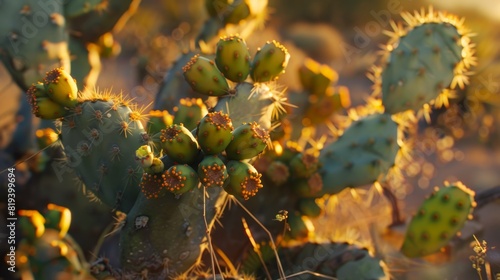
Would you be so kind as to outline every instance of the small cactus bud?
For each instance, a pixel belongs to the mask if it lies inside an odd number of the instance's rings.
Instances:
[[[152,152],[151,147],[148,145],[143,145],[136,150],[136,161],[138,161],[143,168],[147,168],[151,166],[153,163],[154,156]]]

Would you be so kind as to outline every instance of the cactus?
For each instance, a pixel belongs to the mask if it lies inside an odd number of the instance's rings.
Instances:
[[[404,29],[395,30],[394,35],[386,47],[391,51],[386,54],[386,63],[379,74],[383,104],[387,113],[393,114],[408,110],[419,111],[423,105],[435,100],[447,89],[458,87],[462,88],[467,81],[467,76],[469,69],[475,62],[472,56],[473,52],[469,37],[469,33],[458,18],[442,13],[437,13],[430,9],[429,13],[416,13],[414,16],[408,13],[404,13],[408,26]]]
[[[404,255],[412,258],[425,256],[437,252],[443,247],[460,231],[467,219],[471,219],[471,214],[475,205],[474,198],[475,193],[460,182],[456,182],[451,184],[445,183],[445,186],[433,192],[429,198],[424,201],[417,212],[413,217],[408,227],[401,250]]]
[[[167,170],[164,174],[164,179],[163,186],[168,190],[176,195],[184,194],[189,191],[198,186],[199,180],[197,173],[194,169],[187,165],[174,165]]]
[[[186,51],[181,54],[170,68],[164,77],[155,98],[154,109],[157,110],[168,110],[169,112],[173,112],[175,106],[179,103],[182,98],[201,98],[205,101],[210,98],[207,96],[201,95],[193,90],[193,89],[189,84],[184,77],[183,70],[184,66],[196,55],[200,55],[200,51]]]
[[[337,86],[338,74],[328,66],[309,60],[298,70],[303,90],[291,99],[299,108],[286,110],[287,96],[275,83],[287,66],[290,56],[286,48],[275,40],[267,42],[251,57],[243,36],[233,35],[222,37],[214,48],[215,55],[208,54],[206,50],[215,45],[211,40],[221,28],[240,27],[250,23],[258,5],[268,1],[205,1],[210,18],[195,43],[200,48],[185,52],[169,71],[156,98],[155,111],[150,112],[147,131],[142,126],[146,119],[131,101],[110,93],[89,90],[77,93],[77,88],[86,82],[73,83],[73,77],[58,68],[48,71],[43,82],[34,81],[27,94],[33,113],[44,119],[57,119],[59,135],[52,140],[59,141],[66,155],[65,167],[71,167],[90,192],[115,212],[126,213],[115,228],[119,234],[119,264],[100,259],[89,268],[97,279],[167,279],[185,275],[199,277],[197,267],[208,264],[202,252],[208,247],[212,258],[220,255],[231,269],[231,261],[247,273],[262,276],[261,258],[266,263],[266,277],[335,277],[339,279],[389,279],[384,264],[361,247],[344,243],[311,243],[317,236],[312,221],[330,210],[322,203],[348,188],[355,188],[390,179],[391,168],[400,164],[401,144],[411,135],[409,117],[400,113],[409,109],[416,111],[432,102],[439,103],[435,90],[424,98],[417,97],[418,91],[430,89],[434,83],[461,85],[471,60],[463,57],[472,53],[465,31],[452,20],[443,25],[441,16],[426,16],[417,24],[419,16],[404,15],[411,26],[391,39],[386,56],[388,62],[374,77],[382,96],[366,105],[350,109],[348,116],[331,116],[351,106],[347,87]],[[427,202],[411,224],[402,251],[408,257],[423,256],[446,244],[467,218],[473,206],[472,193],[458,183],[437,193]],[[136,1],[91,1],[67,2],[60,6],[67,20],[69,51],[78,57],[71,63],[80,80],[90,79],[92,64],[81,57],[94,55],[88,42],[102,40],[124,11],[134,7]],[[50,268],[46,275],[53,277],[51,264],[83,274],[81,265],[73,255],[58,259],[61,263],[46,263],[57,254],[41,240],[48,231],[55,231],[48,240],[63,245],[68,227],[66,210],[52,205],[44,216],[31,212],[22,212],[31,217],[20,221],[20,228],[30,246],[38,242],[40,251],[48,251],[40,260],[31,260],[33,268],[40,263]],[[262,229],[255,230],[255,224],[265,227],[268,237],[275,238],[278,246],[266,247],[260,255],[253,239],[262,240]],[[241,213],[228,208],[229,202],[234,202],[256,221],[241,226]],[[432,77],[409,71],[434,62]],[[315,126],[334,123],[332,137]],[[276,256],[282,261],[284,271],[274,272]],[[250,253],[248,263],[240,256],[252,245],[254,254]],[[427,44],[443,44],[443,56]],[[316,258],[314,264],[307,268],[301,267],[312,256]],[[445,43],[455,36],[460,38],[460,44]],[[216,229],[212,226],[218,218],[223,226]],[[398,96],[387,95],[395,87]],[[417,46],[415,52],[410,51],[409,44]],[[220,229],[227,230],[227,235],[219,235]],[[445,215],[433,213],[444,208]],[[216,274],[214,259],[211,273]],[[412,80],[401,84],[398,79]]]
[[[337,141],[324,148],[321,152],[319,159],[321,163],[321,168],[319,172],[322,174],[324,189],[325,193],[337,193],[347,187],[356,187],[370,184],[378,180],[381,175],[385,174],[395,163],[396,156],[399,150],[398,141],[398,126],[392,119],[390,115],[384,114],[374,114],[353,122]]]
[[[206,187],[223,187],[225,181],[228,177],[227,169],[224,163],[219,157],[215,156],[207,156],[199,163],[198,168],[198,174],[200,178],[201,183]]]
[[[174,107],[174,116],[173,123],[177,124],[181,124],[189,130],[193,130],[197,125],[199,120],[208,113],[206,106],[203,104],[202,99],[181,99],[178,106]]]
[[[49,204],[44,215],[35,210],[23,210],[19,211],[20,218],[19,221],[23,238],[18,247],[17,252],[17,264],[23,276],[38,279],[56,279],[60,277],[79,277],[79,279],[85,279],[89,276],[85,269],[86,261],[81,254],[81,250],[71,237],[67,234],[71,221],[71,214],[68,208],[52,204]]]
[[[229,176],[224,185],[224,188],[228,193],[240,198],[247,200],[251,197],[257,194],[257,193],[263,186],[260,179],[262,175],[251,165],[245,162],[232,160],[226,163]]]
[[[198,142],[201,148],[205,154],[210,155],[214,155],[220,153],[225,150],[233,138],[232,132],[234,128],[233,129],[232,121],[227,114],[217,111],[218,112],[209,113],[202,118],[199,124],[197,131],[197,136]]]
[[[77,101],[78,89],[76,83],[73,79],[69,74],[61,68],[57,68],[47,72],[47,73],[44,79],[44,86],[47,94],[50,99],[59,104],[65,107],[72,108],[76,107]]]
[[[287,276],[295,275],[304,279],[314,279],[328,277],[334,277],[339,280],[356,279],[390,279],[388,268],[383,263],[379,258],[373,256],[367,249],[355,244],[343,243],[323,243],[307,242],[299,246],[294,246],[283,248],[279,250],[280,259],[283,260],[284,274]],[[281,274],[276,270],[276,263],[272,259],[272,255],[266,252],[268,246],[264,246],[260,248],[263,256],[268,256],[265,260],[270,273],[273,278],[280,277]],[[314,271],[315,275],[306,273]],[[248,259],[254,254],[250,253]],[[260,267],[262,265],[255,265]]]
[[[232,134],[233,134],[233,138],[225,150],[228,158],[234,160],[238,160],[249,159],[254,157],[262,153],[267,146],[267,142],[269,138],[269,135],[266,130],[261,128],[256,122],[243,124],[235,129]]]
[[[250,74],[253,80],[258,83],[271,81],[277,79],[280,74],[284,73],[286,67],[288,63],[290,55],[285,47],[278,42],[272,41],[273,42],[268,42],[258,50],[252,62],[251,66],[251,70]]]
[[[250,56],[248,48],[245,41],[241,38],[236,36],[231,36],[229,37],[223,37],[217,44],[215,62],[217,66],[225,77],[233,82],[244,82],[250,72]]]
[[[126,106],[123,100],[104,95],[95,94],[88,99],[78,104],[71,115],[63,119],[61,123],[62,144],[69,160],[68,165],[74,167],[78,176],[82,179],[85,184],[101,201],[117,210],[128,212],[132,207],[139,192],[138,184],[141,178],[141,174],[139,170],[139,163],[134,159],[135,152],[140,146],[147,144],[144,138],[145,132],[140,121],[142,115]]]
[[[161,135],[160,137],[162,144],[162,149],[171,159],[180,163],[191,163],[197,156],[199,152],[199,146],[196,140],[190,131],[182,125],[174,124],[161,131]]]
[[[250,66],[250,73],[254,83],[246,82],[242,74],[248,70],[245,62],[240,66],[232,66],[238,69],[236,74],[230,74],[225,69],[229,62],[223,62],[223,57],[227,61],[227,54],[223,55],[223,46],[228,45],[228,41],[235,42],[237,51],[242,53],[245,61],[250,58],[245,49],[246,42],[240,37],[233,35],[233,36],[221,38],[218,44],[220,50],[216,54],[217,64],[211,60],[198,55],[193,56],[190,62],[185,65],[183,69],[186,80],[195,91],[203,95],[225,97],[219,99],[214,109],[229,114],[234,124],[239,125],[245,122],[257,121],[265,129],[271,129],[272,116],[281,110],[281,96],[273,87],[264,83],[277,79],[284,71],[289,59],[289,55],[285,47],[275,41],[266,43],[257,53]],[[234,75],[238,76],[241,71],[241,78],[230,77],[239,81],[234,87],[230,87],[223,74]],[[237,110],[242,106],[253,109],[255,111]]]
[[[229,94],[229,86],[224,76],[215,65],[215,62],[199,55],[195,55],[183,68],[184,76],[188,82],[195,91],[208,96],[221,96]]]
[[[103,1],[101,0],[84,0],[80,1],[78,0],[76,1],[67,1],[64,6],[64,11],[65,15],[71,18],[80,15],[87,13],[97,8]]]
[[[2,3],[0,17],[2,19],[0,23],[0,46],[3,50],[0,56],[0,58],[15,80],[21,88],[26,89],[32,84],[42,79],[47,71],[60,67],[70,70],[70,57],[68,49],[68,41],[67,24],[64,17],[62,3],[59,1],[46,2],[28,1],[9,1]],[[41,15],[36,18],[35,15]]]

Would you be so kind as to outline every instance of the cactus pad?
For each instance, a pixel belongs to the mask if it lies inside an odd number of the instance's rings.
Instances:
[[[409,224],[401,251],[405,256],[413,258],[425,256],[437,252],[449,242],[459,231],[463,226],[466,220],[470,218],[475,205],[474,198],[474,192],[461,183],[457,182],[445,186],[433,192],[429,198],[425,200]]]
[[[357,187],[373,183],[382,175],[386,173],[394,164],[399,148],[397,143],[398,139],[398,126],[392,119],[390,115],[384,114],[374,114],[355,121],[347,128],[342,136],[338,140],[327,146],[322,150],[319,159],[321,166],[319,171],[323,178],[324,191],[327,193],[335,194],[347,187]]]

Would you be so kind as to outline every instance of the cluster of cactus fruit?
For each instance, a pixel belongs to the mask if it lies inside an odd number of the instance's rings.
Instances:
[[[185,53],[164,80],[163,89],[182,88],[175,79],[180,70],[190,88],[205,99],[185,98],[185,92],[171,93],[182,97],[157,97],[157,102],[179,100],[171,115],[160,103],[150,112],[146,129],[141,124],[146,118],[139,107],[124,97],[107,92],[80,92],[74,79],[61,68],[50,70],[41,82],[36,82],[26,91],[33,114],[44,119],[57,119],[59,137],[69,165],[92,194],[114,210],[127,214],[120,227],[120,273],[99,262],[90,271],[99,279],[110,277],[129,279],[163,279],[187,272],[200,261],[203,250],[211,244],[210,233],[215,220],[220,216],[229,194],[244,201],[252,213],[288,211],[280,216],[290,226],[285,238],[303,243],[297,247],[284,248],[278,253],[290,262],[287,266],[291,269],[315,252],[325,252],[312,269],[320,274],[346,279],[388,279],[386,268],[365,250],[354,245],[340,243],[318,244],[310,242],[313,230],[308,219],[320,216],[323,210],[316,199],[383,180],[396,164],[407,125],[405,115],[427,109],[431,103],[443,103],[448,89],[465,84],[469,67],[473,64],[471,44],[460,20],[430,11],[426,14],[403,14],[409,26],[395,31],[384,56],[385,66],[375,69],[372,77],[378,90],[373,97],[380,98],[383,108],[372,108],[370,112],[353,120],[338,138],[324,147],[307,148],[299,143],[304,140],[299,126],[314,126],[328,122],[331,114],[350,106],[347,88],[331,86],[337,82],[337,74],[327,66],[309,60],[298,70],[304,92],[290,96],[300,107],[288,112],[282,107],[284,95],[272,85],[285,70],[290,56],[285,47],[276,41],[266,42],[252,58],[244,39],[238,35],[224,36],[216,43],[214,56]],[[440,190],[427,200],[411,222],[401,252],[408,257],[418,257],[438,251],[458,232],[472,212],[474,193],[459,182]],[[235,24],[249,16],[252,9],[246,1],[206,1],[212,20]],[[257,274],[262,264],[276,261],[273,246],[254,247],[243,262],[243,272]],[[43,216],[32,212],[29,224],[23,227],[31,246],[43,246]],[[32,273],[46,273],[35,267],[45,256],[28,257]],[[292,133],[272,134],[279,123],[284,127],[287,121],[292,123]],[[81,269],[81,265],[66,257],[64,267],[71,266],[73,270]],[[101,1],[87,1],[85,8],[90,10]],[[216,98],[208,110],[205,104],[206,98]],[[271,229],[275,220],[261,222]],[[67,229],[60,229],[59,239],[63,240]],[[284,277],[283,271],[272,272],[273,276]],[[68,4],[66,13],[71,15],[74,7]],[[214,2],[221,3],[222,10],[215,9]],[[45,222],[45,228],[50,228],[55,222]]]

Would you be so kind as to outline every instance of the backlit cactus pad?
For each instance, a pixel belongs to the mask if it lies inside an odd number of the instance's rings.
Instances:
[[[452,184],[448,184],[432,193],[430,197],[425,200],[410,222],[401,250],[404,255],[408,257],[422,257],[437,252],[449,242],[461,229],[467,219],[471,218],[471,214],[475,205],[474,197],[475,193],[460,182],[457,182]]]

